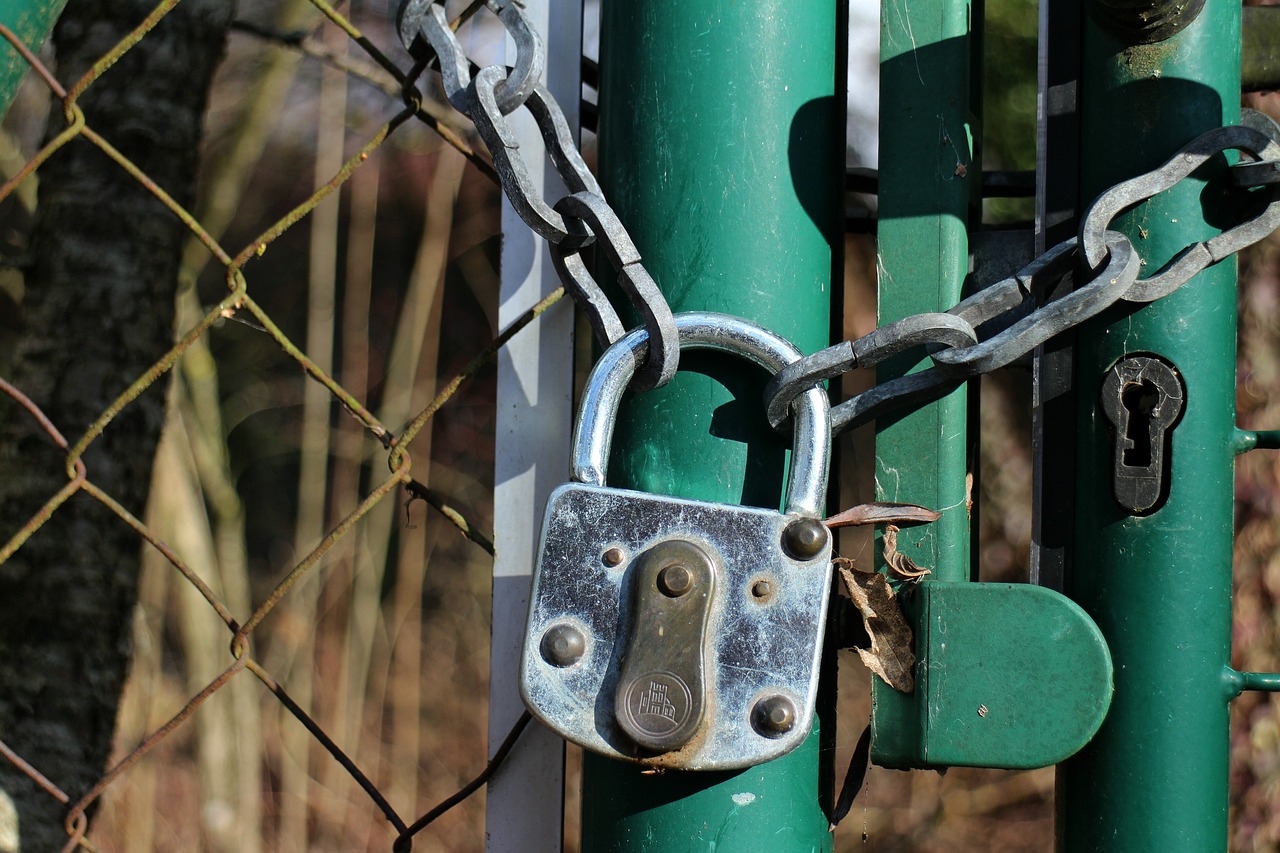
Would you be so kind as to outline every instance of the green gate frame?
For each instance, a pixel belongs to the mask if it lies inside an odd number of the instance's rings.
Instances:
[[[614,0],[601,4],[600,173],[603,186],[674,311],[715,310],[763,323],[809,353],[830,343],[832,286],[841,276],[844,98],[843,32],[835,0],[792,3],[775,0],[716,5],[670,0]],[[585,754],[583,776],[583,851],[831,850],[828,827],[834,724],[822,712],[805,744],[781,759],[741,772],[642,774],[640,767]],[[783,445],[771,432],[762,407],[763,371],[743,371],[743,362],[693,353],[682,358],[682,370],[668,386],[630,400],[619,417],[610,472],[615,485],[690,498],[778,507],[784,482]],[[832,711],[833,698],[819,702]]]
[[[1081,331],[1075,349],[1058,350],[1075,363],[1079,442],[1074,487],[1055,492],[1052,465],[1038,485],[1041,512],[1077,522],[1077,538],[1042,580],[1063,586],[1101,628],[1115,663],[1115,691],[1109,717],[1093,744],[1060,766],[1057,831],[1061,850],[1222,849],[1226,842],[1227,704],[1244,688],[1273,688],[1277,677],[1230,670],[1231,503],[1233,454],[1260,442],[1233,426],[1235,263],[1214,266],[1176,296],[1138,310],[1113,310]],[[884,0],[882,17],[879,266],[881,324],[920,311],[944,310],[959,301],[969,268],[971,234],[979,227],[980,37],[971,24],[982,19],[982,0]],[[720,34],[768,52],[770,39],[712,31],[663,3],[606,4],[602,60],[644,81],[642,94],[606,79],[602,92],[602,166],[613,199],[646,241],[663,240],[658,277],[676,310],[713,307],[754,316],[754,305],[735,304],[732,290],[686,301],[679,259],[701,246],[702,226],[675,215],[665,222],[655,185],[671,188],[724,153],[689,140],[686,114],[747,109],[755,88],[734,81],[707,91],[682,74],[716,52]],[[1209,0],[1186,28],[1145,46],[1101,31],[1089,3],[1052,13],[1082,33],[1084,70],[1078,82],[1079,159],[1061,166],[1078,178],[1078,210],[1104,187],[1155,166],[1200,132],[1238,119],[1240,7],[1224,0]],[[968,503],[973,489],[972,408],[963,387],[937,402],[877,425],[877,499],[915,502],[944,510],[939,523],[901,533],[898,545],[935,569],[931,580],[957,584],[974,579]],[[1161,353],[1182,369],[1188,385],[1187,413],[1173,436],[1174,482],[1198,484],[1175,491],[1158,513],[1142,518],[1124,516],[1110,495],[1111,441],[1097,403],[1102,377],[1120,355],[1137,351]],[[697,784],[691,797],[658,804],[637,799],[634,778],[589,758],[584,800],[584,843],[591,850],[701,849],[707,830],[731,825],[738,812],[714,800],[729,789]],[[733,495],[703,493],[689,478],[668,474],[685,460],[706,460],[705,450],[673,459],[648,436],[671,418],[699,418],[685,405],[663,410],[656,404],[634,417],[627,441],[628,485],[696,497],[734,499]],[[1157,266],[1191,240],[1207,237],[1197,186],[1186,184],[1125,215],[1118,224],[1138,242],[1152,219],[1180,224],[1139,245],[1144,257]],[[911,752],[917,699],[874,684],[877,755]],[[707,183],[696,183],[679,196],[693,210],[704,210]],[[918,355],[882,366],[882,379],[920,367]],[[1181,319],[1207,313],[1215,319],[1189,336]],[[671,122],[681,131],[635,134],[636,129]],[[601,802],[613,798],[631,802],[600,816]],[[689,792],[674,780],[663,787],[677,797]],[[714,269],[738,270],[731,252],[719,266]],[[674,165],[680,178],[662,184]],[[1054,494],[1076,495],[1065,506]],[[712,140],[722,126],[706,126]]]

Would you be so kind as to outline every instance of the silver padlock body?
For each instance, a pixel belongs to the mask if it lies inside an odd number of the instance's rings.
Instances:
[[[569,483],[552,493],[543,522],[539,561],[535,571],[520,674],[521,696],[532,713],[546,726],[583,747],[605,755],[673,769],[720,770],[752,766],[786,754],[804,740],[812,726],[830,582],[831,541],[811,560],[793,560],[782,549],[783,528],[800,517],[763,509],[683,499],[628,490]],[[639,749],[622,731],[613,713],[624,637],[619,637],[632,611],[630,570],[637,557],[658,542],[679,538],[695,543],[711,557],[716,576],[705,640],[706,718],[688,744],[657,756]],[[784,733],[762,733],[753,725],[752,712],[761,698],[784,696],[796,709],[794,725]],[[585,640],[575,663],[549,663],[542,641],[549,630],[565,625],[577,630]]]

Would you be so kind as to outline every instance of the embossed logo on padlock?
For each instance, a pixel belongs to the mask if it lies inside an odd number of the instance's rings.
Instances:
[[[688,724],[691,718],[692,694],[687,684],[677,675],[668,671],[655,670],[634,681],[624,693],[622,703],[626,716],[624,722],[648,737],[659,740],[672,736]]]
[[[605,473],[618,403],[645,351],[643,329],[624,336],[603,355],[587,383],[575,430],[572,481],[556,490],[547,503],[521,666],[521,694],[538,720],[580,746],[617,758],[680,769],[730,769],[753,765],[785,754],[803,741],[812,725],[830,576],[830,535],[818,519],[825,492],[830,443],[827,396],[817,388],[797,400],[787,512],[683,499],[605,486]],[[713,348],[746,357],[774,373],[801,356],[792,344],[757,325],[721,314],[688,313],[675,316],[682,349]]]

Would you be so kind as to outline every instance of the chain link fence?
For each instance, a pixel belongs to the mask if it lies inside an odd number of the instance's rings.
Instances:
[[[167,719],[152,722],[146,702],[122,705],[120,743],[137,730],[136,746],[118,747],[107,771],[87,790],[65,790],[10,744],[0,742],[0,753],[48,797],[65,807],[66,849],[113,850],[112,829],[140,850],[135,830],[117,808],[102,816],[109,830],[93,833],[89,817],[105,794],[131,785],[144,756],[177,743],[188,749],[193,718],[206,719],[197,737],[233,752],[257,734],[288,752],[267,762],[283,801],[247,808],[235,800],[236,783],[261,773],[253,756],[234,770],[203,759],[201,781],[223,785],[221,811],[201,802],[200,831],[171,830],[168,839],[150,833],[156,845],[248,850],[237,839],[260,830],[232,825],[246,819],[274,824],[282,849],[371,848],[409,850],[415,835],[485,784],[525,727],[527,714],[474,778],[424,785],[393,766],[363,767],[349,744],[361,742],[365,707],[312,711],[343,700],[316,683],[337,669],[345,685],[379,681],[395,717],[393,679],[419,681],[423,664],[401,666],[397,631],[412,629],[408,647],[423,639],[419,609],[425,586],[420,567],[408,572],[407,543],[423,563],[440,530],[416,515],[393,533],[402,500],[426,502],[476,548],[492,554],[492,544],[474,517],[427,483],[432,422],[468,382],[485,372],[502,345],[561,297],[557,291],[487,342],[472,338],[465,363],[423,403],[417,397],[458,360],[456,353],[432,351],[437,364],[420,364],[423,337],[441,334],[439,281],[449,243],[448,228],[468,160],[472,184],[493,181],[493,168],[449,117],[448,107],[421,94],[432,87],[402,51],[390,58],[354,22],[356,12],[390,30],[380,13],[356,5],[345,14],[323,0],[281,4],[275,23],[236,22],[232,29],[256,45],[258,82],[239,112],[244,123],[224,149],[220,174],[208,175],[201,210],[189,210],[93,126],[81,101],[127,52],[139,50],[179,2],[166,0],[70,85],[63,85],[7,26],[0,31],[61,109],[66,123],[0,187],[0,202],[28,190],[42,166],[72,144],[91,144],[147,191],[190,233],[179,300],[178,342],[131,382],[82,434],[67,437],[25,390],[0,377],[0,389],[64,457],[67,481],[0,546],[0,567],[71,504],[86,498],[98,502],[148,546],[143,564],[177,573],[182,589],[155,589],[166,581],[144,571],[143,610],[178,595],[178,619],[198,623],[212,613],[223,626],[228,655]],[[249,572],[243,504],[237,490],[215,376],[228,359],[209,338],[232,322],[266,336],[310,381],[289,386],[290,403],[301,405],[299,487],[292,565],[257,595],[264,571]],[[378,195],[377,157],[413,123],[430,128],[442,142],[431,178],[423,243],[411,273],[429,292],[404,292],[399,308],[419,321],[402,325],[394,346],[368,347],[370,293],[354,319],[333,309],[339,191]],[[255,149],[280,128],[253,118],[253,109],[288,109],[300,54],[326,69],[319,81],[314,190],[248,240],[235,242],[236,205],[250,203]],[[146,518],[97,484],[85,454],[149,388],[164,388],[175,374],[166,431],[157,459]],[[302,343],[284,329],[299,325],[296,311],[279,323],[262,302],[254,262],[294,230],[310,231],[311,304]],[[344,610],[348,635],[361,634],[362,653],[341,661],[325,661],[309,631]],[[255,679],[279,702],[280,720],[242,696],[228,698],[229,712],[209,707],[246,679]],[[390,825],[355,843],[340,814],[354,806]],[[163,662],[144,674],[135,661],[130,690],[158,690],[157,699],[179,699],[163,687]],[[207,263],[225,283],[225,296],[202,306],[195,280]],[[391,575],[360,579],[355,551],[371,565],[398,548]],[[134,638],[161,647],[186,626],[142,626]],[[413,812],[421,788],[457,790],[423,813]],[[369,114],[393,114],[352,146],[348,125],[370,125]],[[308,803],[308,788],[323,787],[339,818]],[[385,359],[392,374],[370,388],[369,356]],[[390,720],[395,734],[424,723],[415,703],[412,720]],[[215,654],[206,635],[176,641]],[[180,532],[190,517],[203,518],[203,536]],[[416,462],[408,449],[422,436],[427,460]],[[363,247],[349,242],[345,253],[372,252],[370,231]],[[347,102],[348,86],[363,84],[360,101]],[[332,766],[317,767],[316,747],[332,758]],[[372,602],[373,613],[357,613],[360,594]],[[358,228],[360,211],[352,204],[346,225]],[[331,426],[334,403],[350,417]],[[262,782],[248,787],[248,797],[262,797]],[[184,480],[186,498],[169,486]],[[361,186],[360,170],[376,173]],[[417,776],[416,749],[408,775]],[[216,196],[231,185],[231,201]],[[343,295],[350,309],[353,281]],[[377,415],[368,400],[382,399]]]

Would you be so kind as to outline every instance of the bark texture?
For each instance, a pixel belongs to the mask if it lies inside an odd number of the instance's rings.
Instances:
[[[38,207],[12,381],[39,404],[72,444],[115,398],[171,345],[175,287],[185,228],[155,198],[92,144],[77,138],[41,168]],[[0,571],[0,738],[76,800],[102,775],[111,745],[118,698],[127,669],[141,539],[87,494],[75,496]],[[205,100],[212,73],[222,54],[234,0],[185,0],[85,93],[80,101],[89,124],[189,209],[192,198]],[[119,415],[85,456],[89,479],[141,517],[153,456],[163,420],[164,379]],[[25,413],[9,404],[0,416],[0,540],[7,540],[66,480],[61,455]],[[59,78],[68,86],[153,10],[156,0],[71,0],[54,34]],[[16,826],[0,826],[0,852],[57,850],[65,843],[64,807],[0,759],[0,807],[6,797],[16,806]],[[67,126],[56,102],[50,120],[50,136]]]

